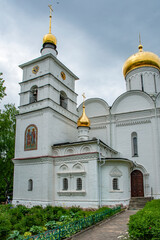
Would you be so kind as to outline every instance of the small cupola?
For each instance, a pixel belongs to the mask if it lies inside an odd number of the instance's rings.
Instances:
[[[43,39],[43,48],[41,50],[41,54],[44,55],[50,53],[52,53],[55,57],[58,53],[57,49],[56,51],[57,45],[57,40],[55,36],[51,33],[51,23],[53,8],[52,10],[52,5],[48,5],[50,9],[50,13],[49,20],[50,18],[49,25],[49,33],[44,36]]]
[[[77,122],[78,136],[78,140],[80,140],[84,141],[89,139],[89,133],[90,125],[90,121],[85,112],[85,101],[84,103],[85,97],[86,99],[84,92],[83,95],[83,109],[81,117],[79,118]]]

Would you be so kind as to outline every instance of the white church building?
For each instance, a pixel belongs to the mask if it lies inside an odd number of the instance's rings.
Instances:
[[[132,197],[149,197],[160,198],[160,58],[152,52],[145,52],[140,43],[138,52],[127,59],[123,67],[123,72],[126,84],[126,91],[115,100],[111,107],[103,99],[97,98],[86,99],[77,109],[77,95],[75,91],[75,84],[78,77],[57,59],[57,42],[55,37],[51,32],[51,13],[49,33],[44,36],[40,57],[23,64],[19,66],[23,71],[23,78],[21,83],[19,115],[17,117],[15,154],[14,163],[14,181],[13,204],[22,204],[27,206],[42,205],[62,206],[66,207],[75,206],[95,208],[120,204],[127,206]]]

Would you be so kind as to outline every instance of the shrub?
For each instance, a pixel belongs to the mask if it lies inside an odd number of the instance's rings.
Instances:
[[[33,226],[30,228],[30,232],[32,232],[32,234],[38,234],[44,232],[44,230],[42,226]]]
[[[13,230],[13,234],[12,232],[9,237],[8,236],[7,240],[11,239],[12,240],[20,240],[24,239],[22,235],[20,235],[19,231],[15,230],[14,232]]]
[[[49,231],[50,230],[54,229],[58,226],[57,225],[56,221],[52,220],[54,221],[50,221],[45,224],[45,225]]]
[[[5,239],[8,235],[11,230],[12,226],[11,222],[10,221],[10,216],[8,214],[2,213],[0,216],[0,239]]]
[[[46,221],[53,221],[55,218],[56,217],[54,213],[53,208],[52,206],[47,206],[44,210],[44,214]]]
[[[154,200],[150,202],[146,204],[146,205],[143,209],[139,211],[134,215],[130,216],[129,225],[129,234],[132,239],[139,239],[144,240],[155,239],[159,239],[160,233],[160,200]]]

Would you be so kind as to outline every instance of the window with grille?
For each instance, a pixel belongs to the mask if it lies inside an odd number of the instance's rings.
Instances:
[[[63,180],[63,190],[68,190],[68,180],[69,179],[65,178]]]
[[[77,178],[77,190],[82,190],[82,179],[81,178]]]
[[[118,185],[118,178],[113,178],[113,190],[119,190]]]

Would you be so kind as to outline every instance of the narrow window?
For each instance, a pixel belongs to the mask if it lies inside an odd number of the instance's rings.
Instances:
[[[155,89],[155,93],[157,93],[157,91],[156,80],[155,73],[154,76],[154,81]]]
[[[129,79],[129,90],[131,90],[131,79]]]
[[[38,92],[38,87],[37,86],[33,86],[30,91],[30,103],[32,103],[37,102]]]
[[[77,190],[82,190],[82,179],[81,178],[77,178]]]
[[[28,181],[28,191],[32,191],[33,189],[33,181],[34,180],[30,179]]]
[[[68,190],[68,180],[69,179],[65,178],[63,180],[63,190]]]
[[[142,91],[144,91],[144,86],[143,79],[143,75],[141,73],[141,83]]]
[[[61,106],[66,109],[67,109],[67,96],[65,92],[61,91],[60,94],[60,106]]]
[[[113,178],[113,190],[119,190],[118,185],[118,178]]]
[[[132,155],[133,157],[138,156],[138,144],[137,133],[135,132],[133,132],[131,136],[132,146]]]

